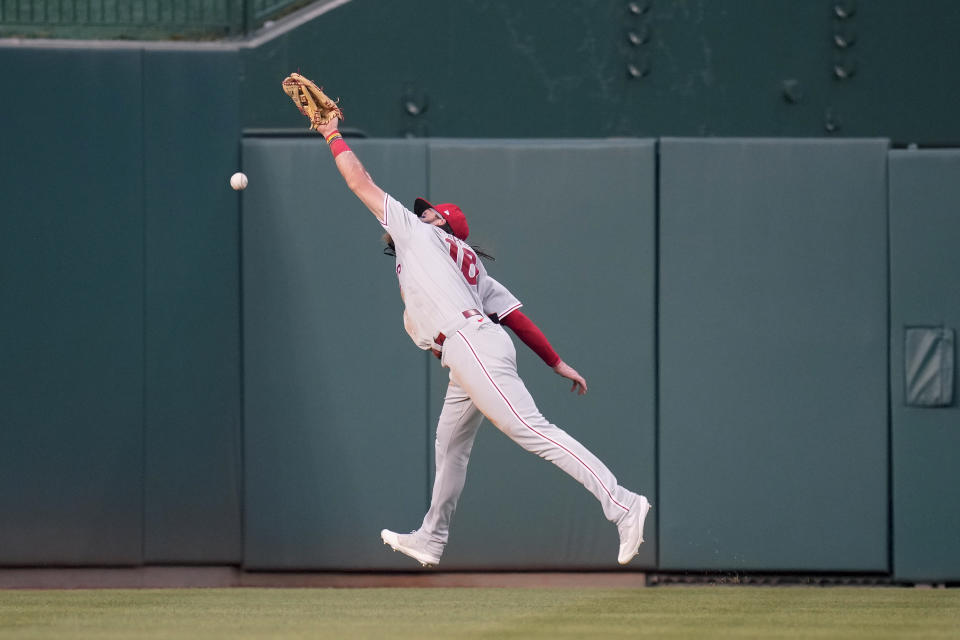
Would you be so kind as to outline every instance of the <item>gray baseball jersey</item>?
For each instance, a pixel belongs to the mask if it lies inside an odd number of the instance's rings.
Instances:
[[[404,317],[405,328],[415,344],[422,349],[429,349],[435,336],[439,333],[450,334],[465,321],[461,313],[465,309],[478,309],[488,316],[495,314],[501,319],[522,306],[519,300],[505,287],[489,275],[474,251],[466,243],[435,226],[427,225],[392,197],[385,195],[383,227],[388,230],[394,240],[396,251],[396,270],[405,306]]]
[[[506,315],[520,307],[519,301],[489,275],[469,245],[437,227],[426,224],[389,195],[385,195],[383,227],[392,235],[396,250],[396,269],[405,305],[404,324],[415,343],[423,349],[435,345],[438,334],[443,333],[442,364],[450,369],[450,383],[437,429],[436,448],[436,475],[430,509],[416,535],[439,558],[447,541],[450,521],[465,480],[466,469],[476,432],[484,416],[519,445],[556,465],[588,489],[599,501],[607,519],[619,525],[641,498],[619,485],[613,473],[583,445],[543,417],[517,372],[515,347],[504,329],[481,314],[470,314],[475,310]]]

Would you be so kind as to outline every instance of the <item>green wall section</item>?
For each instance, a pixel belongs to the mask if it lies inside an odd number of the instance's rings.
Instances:
[[[253,568],[409,568],[409,560],[385,553],[378,537],[381,527],[405,531],[417,528],[428,504],[435,424],[445,389],[446,371],[411,343],[403,330],[393,259],[381,255],[377,222],[342,183],[320,138],[244,141],[244,168],[252,180],[244,195],[244,275],[247,466],[246,566]],[[653,142],[462,142],[357,142],[354,147],[377,182],[409,207],[419,194],[443,201],[454,198],[471,217],[471,237],[500,259],[488,265],[492,274],[514,290],[566,360],[586,374],[593,390],[584,399],[569,395],[567,384],[521,347],[520,365],[542,411],[587,444],[618,473],[623,484],[654,494],[653,327],[655,162]],[[445,568],[548,567],[609,567],[617,549],[617,534],[586,491],[544,461],[521,450],[488,424],[482,430],[444,564]],[[644,547],[643,564],[655,563],[655,543]]]
[[[430,144],[429,178],[431,202],[456,201],[470,217],[471,241],[489,250],[497,260],[486,268],[524,303],[523,311],[543,329],[559,355],[588,379],[589,393],[581,398],[569,393],[569,385],[515,338],[521,375],[545,416],[579,440],[610,467],[622,485],[655,498],[654,377],[655,191],[655,144],[651,141],[467,141],[439,141]],[[478,569],[517,566],[596,568],[611,567],[618,543],[616,528],[605,520],[595,499],[578,484],[551,465],[525,451],[485,421],[474,448],[467,483],[453,526],[444,564],[452,568]],[[446,387],[446,372],[434,359],[431,369],[431,430],[439,414]],[[654,566],[656,559],[656,509],[648,521],[647,537],[636,566]]]
[[[886,141],[693,140],[664,139],[660,147],[660,433],[661,568],[696,569],[888,571],[887,321]]]
[[[225,181],[238,166],[237,53],[229,52],[0,48],[0,64],[13,88],[0,104],[0,117],[7,125],[0,156],[0,256],[4,311],[2,323],[2,427],[0,437],[0,564],[120,565],[146,563],[216,563],[240,561],[240,440],[239,245],[237,199]],[[56,77],[59,89],[51,95],[50,79]]]
[[[245,399],[245,566],[249,568],[377,569],[410,567],[399,555],[385,552],[378,532],[424,510],[428,443],[426,428],[426,356],[412,345],[402,326],[399,292],[393,259],[382,254],[381,225],[344,185],[320,136],[303,139],[245,139],[242,164],[251,181],[243,196],[243,295]],[[369,171],[396,197],[408,202],[426,190],[426,146],[417,142],[362,142],[355,144]]]
[[[0,65],[9,88],[0,102],[0,121],[5,123],[0,149],[0,285],[3,310],[0,337],[0,388],[2,412],[0,439],[0,564],[135,564],[141,560],[144,345],[143,341],[144,184],[140,159],[143,155],[140,53],[48,51],[0,51]],[[57,91],[50,94],[52,77],[59,78]],[[69,104],[55,99],[70,95]],[[54,99],[36,100],[40,94]]]
[[[239,167],[237,85],[239,58],[235,52],[156,51],[143,52],[144,101],[145,251],[146,355],[144,560],[148,563],[238,563],[241,559],[241,471],[239,227],[238,198],[225,181]],[[208,98],[198,103],[199,91]]]
[[[750,132],[816,135],[818,125],[798,127],[788,104],[759,108],[721,101],[748,91],[725,73],[747,54],[707,32],[743,23],[751,3],[654,4],[656,56],[644,102],[625,95],[606,48],[621,34],[621,10],[596,2],[589,16],[578,8],[551,17],[566,47],[551,45],[525,4],[468,2],[462,12],[432,1],[422,24],[389,3],[372,23],[367,0],[357,0],[258,49],[129,45],[105,48],[0,46],[8,90],[0,104],[0,300],[0,565],[240,564],[253,569],[411,569],[409,560],[383,550],[379,529],[413,530],[428,505],[434,426],[445,383],[444,369],[412,346],[402,328],[393,260],[381,254],[380,228],[342,183],[319,137],[240,137],[243,126],[302,126],[278,80],[298,65],[348,99],[348,125],[382,135],[511,135],[520,139],[350,140],[379,184],[408,205],[418,195],[460,203],[471,217],[472,239],[497,256],[488,269],[514,291],[563,357],[587,377],[591,392],[581,399],[520,344],[520,370],[544,413],[598,454],[626,485],[652,497],[655,507],[637,569],[875,572],[906,581],[960,580],[956,486],[957,404],[936,410],[903,407],[903,330],[913,325],[960,327],[953,277],[960,271],[956,209],[960,164],[957,152],[891,151],[881,139],[531,139],[532,135],[637,135],[648,131],[706,134]],[[481,429],[445,568],[611,568],[616,535],[585,490],[487,425]],[[866,119],[839,131],[947,140],[957,123],[937,124],[956,84],[926,82],[892,62],[888,82],[916,89],[886,101],[873,64],[863,63],[857,84],[812,88],[797,108],[814,118],[828,94]],[[925,11],[908,16],[891,0],[885,16],[861,2],[862,52],[877,47],[874,22],[902,21],[905,65],[942,54]],[[363,32],[392,55],[365,46],[347,65],[315,68],[297,52],[316,50],[320,22],[325,34]],[[495,115],[490,93],[445,90],[462,67],[514,82],[524,103],[508,117]],[[464,33],[445,60],[424,48],[400,57],[411,32]],[[430,96],[427,120],[396,111],[406,85]],[[596,60],[589,81],[557,74],[568,52]],[[454,64],[459,46],[480,61],[480,38],[491,44],[482,66]],[[252,180],[243,195],[229,190],[226,179],[241,166]],[[570,99],[572,94],[598,96],[588,122]],[[801,30],[814,13],[805,3],[789,3]],[[701,20],[680,53],[667,41]],[[664,89],[656,70],[666,67],[678,83]],[[947,26],[953,5],[930,3]],[[697,49],[715,63],[689,66]],[[823,54],[798,60],[798,75]],[[913,114],[920,102],[932,105],[923,120]]]
[[[960,448],[960,410],[956,399],[957,386],[955,381],[953,406],[938,408],[905,407],[904,396],[904,331],[907,326],[943,326],[960,332],[960,298],[957,294],[958,252],[960,225],[957,204],[960,199],[960,151],[893,151],[889,157],[891,318],[890,363],[892,426],[894,576],[907,581],[960,581],[960,486],[955,455]]]
[[[960,5],[953,0],[877,0],[839,3],[851,16],[838,18],[834,2],[785,0],[591,0],[576,2],[565,0],[419,0],[415,3],[354,0],[259,46],[244,50],[243,126],[301,128],[301,119],[279,88],[279,81],[295,69],[320,82],[335,96],[342,96],[348,125],[376,136],[533,138],[631,136],[872,136],[925,144],[960,143],[960,125],[953,108],[960,100],[960,81],[945,71],[960,64],[956,35],[960,30]],[[406,110],[410,101],[418,115]]]

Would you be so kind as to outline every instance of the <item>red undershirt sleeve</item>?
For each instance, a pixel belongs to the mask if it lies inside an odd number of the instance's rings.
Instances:
[[[525,314],[518,310],[514,310],[501,320],[501,324],[510,328],[517,336],[525,344],[532,350],[551,368],[560,362],[561,358],[554,350],[543,333]]]

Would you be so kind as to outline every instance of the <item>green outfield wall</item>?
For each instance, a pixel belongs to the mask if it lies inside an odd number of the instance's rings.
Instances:
[[[0,117],[7,126],[0,147],[0,282],[3,294],[0,455],[0,565],[136,565],[144,563],[239,563],[241,559],[241,472],[239,198],[229,189],[218,188],[238,165],[237,54],[230,52],[0,48],[0,64],[15,91],[4,91]],[[193,98],[197,90],[212,94],[201,105]],[[48,80],[59,77],[59,90],[50,95]]]
[[[232,564],[254,569],[408,570],[411,562],[382,548],[380,528],[415,529],[430,497],[433,429],[446,380],[436,361],[413,347],[402,328],[393,261],[381,253],[380,227],[343,185],[320,138],[303,132],[279,86],[259,103],[250,87],[275,82],[312,39],[305,26],[259,48],[221,45],[0,46],[4,96],[0,105],[0,277],[0,566],[133,566],[147,564]],[[655,504],[637,569],[673,571],[782,571],[867,573],[909,582],[960,582],[960,537],[955,536],[960,479],[950,457],[957,439],[956,392],[957,152],[891,148],[882,109],[869,138],[675,138],[677,130],[658,120],[649,139],[604,115],[589,139],[502,130],[512,137],[453,138],[421,137],[458,127],[411,129],[414,139],[350,139],[377,182],[406,204],[418,195],[459,202],[471,217],[471,238],[497,257],[488,270],[513,290],[562,356],[588,378],[591,393],[581,399],[520,344],[520,371],[545,414],[600,455],[625,485],[647,493]],[[612,569],[616,534],[587,492],[486,424],[480,433],[444,565],[452,569]],[[379,113],[360,105],[347,124],[376,133]],[[644,123],[649,113],[627,100],[618,119]],[[226,182],[238,168],[250,175],[250,187],[237,195]],[[345,85],[364,105],[396,104]],[[39,100],[56,76],[64,101]],[[447,114],[456,102],[430,101],[431,117]],[[523,35],[523,20],[502,14]],[[918,329],[932,341],[907,340]]]

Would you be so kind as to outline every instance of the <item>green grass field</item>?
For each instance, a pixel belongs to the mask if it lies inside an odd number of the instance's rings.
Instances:
[[[730,587],[660,587],[641,589],[195,589],[132,590],[0,591],[0,638],[418,638],[581,638],[600,637],[705,638],[957,638],[960,634],[960,590],[920,590],[904,588]]]

